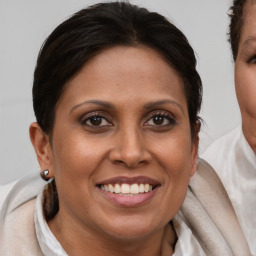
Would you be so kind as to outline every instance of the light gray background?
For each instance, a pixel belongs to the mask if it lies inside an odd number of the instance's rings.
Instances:
[[[0,0],[0,185],[20,177],[30,172],[39,172],[40,170],[29,138],[28,129],[31,122],[35,121],[32,106],[31,90],[32,86],[33,72],[38,52],[44,40],[59,23],[65,20],[68,16],[82,8],[99,1],[87,0]],[[197,54],[198,62],[198,69],[202,79],[204,87],[203,107],[201,112],[201,116],[205,122],[200,133],[200,152],[202,153],[214,139],[228,132],[240,123],[240,115],[235,95],[233,80],[233,65],[227,37],[228,18],[227,13],[232,0],[132,0],[131,2],[161,13],[173,21],[186,35]]]

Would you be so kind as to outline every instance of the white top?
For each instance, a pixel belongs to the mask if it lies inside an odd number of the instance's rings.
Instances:
[[[34,218],[37,238],[39,242],[42,251],[44,255],[51,256],[68,256],[67,254],[55,237],[49,228],[43,216],[42,205],[42,192],[37,196],[35,212]],[[191,231],[182,219],[178,213],[174,220],[174,225],[178,238],[173,256],[195,255],[200,256],[206,256],[206,255],[198,242],[194,236]]]
[[[252,256],[256,256],[256,156],[243,135],[241,125],[236,129],[224,136],[216,140],[206,151],[201,157],[207,161],[215,170],[218,174],[228,194],[248,243]]]

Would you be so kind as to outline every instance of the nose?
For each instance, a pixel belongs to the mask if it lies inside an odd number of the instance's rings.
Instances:
[[[134,168],[140,166],[140,165],[149,163],[151,159],[151,154],[147,147],[145,138],[144,137],[139,130],[139,128],[132,128],[120,131],[116,134],[115,141],[111,150],[109,154],[109,158],[112,163],[116,164],[120,164],[125,166],[129,168]]]

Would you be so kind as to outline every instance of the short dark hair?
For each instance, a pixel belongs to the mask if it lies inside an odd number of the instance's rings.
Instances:
[[[246,2],[250,0],[234,0],[232,5],[229,10],[230,11],[229,15],[230,19],[229,31],[228,36],[229,36],[228,40],[230,43],[234,62],[236,60],[238,53],[239,44],[240,40],[241,32],[243,26],[244,12],[244,7]],[[251,0],[251,2],[255,2],[255,0]]]
[[[193,135],[196,123],[199,119],[198,114],[201,106],[202,96],[202,85],[200,77],[196,69],[196,60],[194,52],[187,39],[181,31],[160,14],[139,7],[126,2],[111,2],[107,3],[100,3],[81,10],[59,25],[50,35],[44,43],[40,51],[34,73],[33,94],[33,104],[34,110],[38,124],[46,134],[51,134],[54,124],[55,113],[56,105],[64,89],[65,85],[83,66],[88,60],[97,54],[110,47],[120,45],[130,46],[143,45],[153,48],[162,55],[171,66],[178,71],[184,82],[184,87],[188,108],[191,130]]]
[[[229,10],[230,11],[229,16],[230,17],[229,34],[228,32],[229,37],[228,41],[230,42],[232,51],[233,59],[235,62],[238,52],[238,50],[241,32],[243,21],[243,8],[247,0],[234,0],[232,5]]]

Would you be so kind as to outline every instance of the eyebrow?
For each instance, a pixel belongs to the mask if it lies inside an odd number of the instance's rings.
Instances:
[[[80,107],[85,104],[94,104],[104,107],[104,108],[115,109],[115,107],[111,104],[108,102],[100,100],[96,100],[92,99],[94,100],[88,100],[76,105],[71,108],[70,113],[72,113],[75,109]]]
[[[144,107],[146,109],[148,109],[156,107],[161,105],[170,104],[177,106],[182,112],[184,115],[184,110],[180,104],[175,101],[168,99],[163,99],[163,100],[151,102],[147,103]]]
[[[161,105],[170,104],[177,106],[182,112],[184,115],[184,111],[181,105],[178,103],[172,100],[168,99],[162,99],[164,100],[154,101],[150,102],[145,105],[144,108],[145,109],[150,109]],[[108,102],[100,100],[96,100],[92,99],[94,100],[88,100],[76,105],[71,108],[70,113],[71,113],[76,109],[80,107],[85,104],[95,104],[101,106],[105,108],[111,109],[115,109],[114,105]]]
[[[256,38],[255,36],[251,36],[247,39],[246,39],[242,45],[242,52],[246,50],[248,48],[255,47],[256,45]]]

